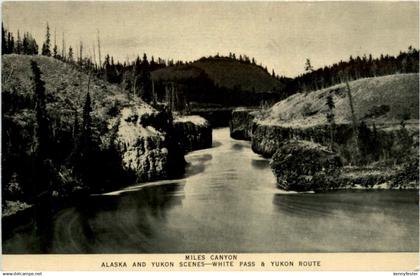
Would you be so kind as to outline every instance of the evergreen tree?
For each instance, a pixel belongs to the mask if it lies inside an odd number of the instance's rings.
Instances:
[[[103,65],[102,64],[104,71],[104,77],[106,81],[111,82],[112,82],[113,75],[112,72],[111,63],[109,54],[108,53],[105,57],[105,59]]]
[[[33,74],[35,101],[36,123],[37,126],[36,131],[36,141],[37,145],[34,162],[33,179],[34,186],[33,187],[35,195],[41,195],[44,191],[49,190],[54,183],[54,168],[51,158],[50,160],[51,152],[50,151],[51,145],[49,121],[46,108],[45,82],[41,78],[41,72],[36,62],[31,60],[31,67]]]
[[[37,152],[40,159],[45,159],[48,155],[48,149],[51,145],[49,139],[49,123],[46,108],[45,82],[41,78],[42,74],[36,62],[31,60],[31,66],[33,74],[34,87],[35,97],[35,108],[36,112],[37,132],[36,131],[38,148]]]
[[[314,70],[311,64],[310,59],[307,58],[305,64],[305,72],[306,72],[310,73],[314,71]]]
[[[153,56],[151,57],[150,66],[150,70],[152,70],[156,69],[156,64]]]
[[[81,139],[82,149],[89,148],[92,144],[92,128],[91,130],[92,125],[92,121],[90,113],[92,112],[91,101],[90,93],[88,92],[86,95],[83,111],[83,119],[81,133]]]
[[[4,28],[3,23],[2,24],[2,42],[1,40],[2,46],[2,54],[6,54],[7,52],[7,47],[6,32]]]
[[[361,121],[358,127],[357,137],[358,145],[358,149],[360,154],[360,158],[359,163],[360,161],[363,165],[364,164],[369,161],[370,153],[371,148],[372,148],[371,138],[371,134],[372,134],[370,130],[364,121]]]
[[[371,149],[373,156],[374,160],[378,160],[380,156],[381,140],[378,135],[378,132],[375,123],[373,123],[373,127],[371,143]]]
[[[71,46],[69,47],[68,56],[68,62],[71,63],[73,62],[73,50]]]
[[[56,39],[56,30],[54,30],[54,42],[53,53],[53,57],[56,58],[57,58],[58,55],[58,51]]]
[[[83,64],[83,44],[84,43],[80,42],[79,49],[79,65],[82,66]]]
[[[66,46],[64,32],[62,34],[62,38],[61,57],[63,61],[66,61]]]
[[[83,119],[81,128],[81,132],[79,137],[77,153],[75,165],[76,170],[81,177],[84,184],[90,186],[94,183],[96,174],[94,170],[95,164],[98,160],[95,160],[95,154],[98,152],[93,140],[91,111],[92,112],[90,92],[87,92],[83,109]]]
[[[50,43],[50,31],[48,22],[47,21],[46,30],[46,39],[42,47],[42,55],[49,56],[51,56]]]
[[[151,102],[152,98],[152,91],[150,73],[150,68],[146,53],[143,54],[143,59],[140,66],[141,74],[140,79],[142,91],[141,92],[141,98],[145,101],[147,102]]]
[[[16,49],[16,53],[18,54],[22,54],[23,52],[22,41],[21,39],[19,29],[17,33]]]
[[[15,51],[15,44],[13,34],[11,37],[11,41],[9,43],[9,51],[10,53],[14,53]]]
[[[330,126],[330,150],[332,150],[333,149],[334,137],[335,116],[333,110],[335,107],[335,106],[332,95],[331,94],[327,96],[327,108],[328,106],[327,120]]]
[[[22,49],[24,55],[25,53],[25,55],[29,53],[29,43],[27,33],[24,33],[22,44]]]
[[[147,68],[149,65],[149,64],[146,53],[144,53],[143,56],[143,60],[142,62],[143,68]]]
[[[144,69],[141,75],[141,86],[142,84],[141,98],[146,102],[150,103],[152,99],[151,83],[150,72],[151,71],[145,70]]]
[[[31,37],[31,45],[30,43],[31,47],[31,53],[29,54],[36,55],[38,54],[38,48],[39,50],[38,44],[37,44],[35,39]]]
[[[56,44],[55,46],[54,44],[53,53],[53,57],[56,58],[57,58],[58,49]]]
[[[14,49],[14,41],[13,34],[9,32],[8,31],[7,46],[7,53],[9,54],[13,53]]]

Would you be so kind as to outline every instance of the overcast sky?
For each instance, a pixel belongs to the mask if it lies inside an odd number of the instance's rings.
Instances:
[[[203,56],[233,52],[238,54],[246,54],[274,70],[279,74],[291,77],[304,72],[305,58],[310,58],[314,67],[328,65],[351,56],[373,53],[374,57],[382,54],[395,54],[411,45],[418,48],[419,34],[418,17],[419,7],[417,2],[347,2],[343,3],[333,2],[211,2],[48,2],[5,2],[2,9],[3,21],[8,29],[14,32],[18,30],[32,32],[40,45],[44,39],[46,22],[48,21],[54,38],[54,28],[57,33],[57,45],[61,48],[62,32],[65,32],[67,48],[71,43],[74,49],[80,40],[91,50],[98,28],[101,34],[102,53],[108,53],[120,60],[132,59],[145,51],[149,56],[187,60],[194,60]]]

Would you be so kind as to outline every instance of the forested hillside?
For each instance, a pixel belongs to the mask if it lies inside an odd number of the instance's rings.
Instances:
[[[117,84],[128,94],[139,96],[147,102],[168,102],[176,111],[189,112],[194,106],[207,107],[213,106],[220,107],[227,107],[243,105],[250,105],[257,106],[264,102],[275,102],[297,92],[317,90],[347,81],[356,80],[362,78],[404,73],[417,73],[419,68],[419,51],[411,46],[405,51],[401,51],[397,56],[383,55],[377,57],[367,54],[361,56],[350,56],[348,60],[342,60],[329,66],[317,69],[312,66],[310,59],[302,60],[302,69],[305,73],[293,78],[277,75],[274,70],[269,71],[266,66],[245,54],[241,55],[231,53],[227,56],[217,54],[213,56],[204,57],[194,61],[190,61],[156,58],[145,53],[130,61],[114,60],[113,56],[106,54],[102,57],[99,32],[97,36],[97,44],[98,56],[91,54],[89,47],[81,41],[76,49],[66,45],[64,38],[60,50],[54,35],[54,42],[52,42],[50,28],[47,22],[45,40],[40,47],[28,32],[14,34],[2,27],[2,54],[8,54],[13,53],[30,55],[39,53],[45,56],[50,56],[78,67],[82,71],[88,72],[110,83]]]
[[[396,56],[382,54],[375,59],[371,54],[356,57],[350,56],[347,61],[341,61],[332,65],[321,68],[314,69],[309,59],[307,59],[304,67],[305,73],[296,77],[288,83],[286,89],[288,94],[292,94],[301,91],[312,91],[331,86],[346,81],[356,80],[361,78],[372,77],[404,73],[419,73],[419,51],[413,47],[409,46],[407,51],[402,51]]]
[[[110,124],[110,122],[118,122],[117,118],[121,108],[133,105],[143,106],[144,111],[152,112],[152,108],[137,98],[131,98],[119,88],[93,76],[82,72],[75,66],[49,57],[41,56],[17,55],[2,55],[2,178],[3,196],[9,200],[17,199],[27,201],[41,195],[45,190],[54,191],[58,196],[67,195],[83,189],[101,190],[118,183],[124,183],[124,175],[129,176],[121,168],[122,161],[114,142],[117,137],[118,124]]]
[[[280,93],[284,88],[284,84],[275,77],[271,75],[262,67],[252,63],[227,57],[211,57],[209,58],[202,58],[190,64],[186,65],[168,67],[163,69],[157,70],[152,73],[152,77],[156,79],[171,80],[175,81],[179,78],[179,74],[183,74],[183,78],[194,77],[194,72],[199,69],[214,83],[215,87],[257,93],[265,92]]]

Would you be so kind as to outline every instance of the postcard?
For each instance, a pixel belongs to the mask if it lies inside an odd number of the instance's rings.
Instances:
[[[162,1],[4,1],[2,5],[1,105],[2,263],[4,271],[352,271],[417,271],[419,266],[419,4],[415,1],[341,1],[337,2],[311,1]]]

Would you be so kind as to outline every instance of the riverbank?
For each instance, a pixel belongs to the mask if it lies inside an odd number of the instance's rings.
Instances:
[[[241,253],[294,252],[368,252],[376,251],[399,252],[415,251],[418,246],[418,225],[412,222],[418,219],[417,191],[407,190],[391,190],[371,191],[357,190],[322,193],[306,193],[284,192],[276,188],[276,179],[270,168],[269,161],[252,152],[249,142],[230,139],[229,128],[213,130],[213,144],[211,148],[190,152],[185,157],[188,164],[184,175],[178,179],[171,179],[135,185],[108,193],[92,196],[60,209],[50,220],[39,218],[45,226],[44,231],[35,231],[32,225],[20,227],[9,237],[3,240],[3,251],[7,254],[29,253],[36,254],[117,254],[123,252],[127,254],[176,253],[190,252],[194,253],[235,252]]]
[[[211,147],[212,143],[212,130],[209,124],[205,119],[198,116],[179,116],[174,119],[173,124],[173,135],[178,139],[166,137],[166,139],[172,139],[181,150],[182,158],[176,168],[178,172],[171,174],[165,174],[169,170],[164,167],[167,154],[162,139],[163,135],[150,126],[143,129],[137,121],[147,121],[141,114],[130,108],[130,110],[125,110],[121,119],[129,124],[120,126],[119,132],[124,134],[120,138],[116,140],[122,148],[121,154],[126,170],[136,171],[137,181],[144,182],[134,186],[144,188],[160,179],[162,183],[166,182],[173,183],[173,177],[181,177],[185,170],[185,166],[188,166],[183,157],[187,153],[192,151]],[[45,196],[36,200],[30,204],[17,200],[3,201],[2,210],[2,225],[6,225],[3,229],[3,237],[6,238],[12,236],[16,229],[30,227],[36,220],[37,213],[40,211],[51,220],[62,209],[89,200],[90,195],[87,191],[79,190],[77,194],[73,193],[61,194],[63,193],[51,192],[56,196]],[[110,185],[100,191],[103,193],[114,191],[123,187],[129,191],[136,189],[127,182],[123,182]],[[142,153],[140,158],[136,157],[132,153],[142,149]],[[147,114],[148,119],[150,122],[150,114]],[[48,214],[44,213],[48,210]]]
[[[3,112],[3,126],[4,134],[2,179],[3,185],[3,214],[12,215],[19,212],[26,205],[38,204],[38,199],[47,197],[56,200],[63,200],[69,197],[114,190],[135,183],[177,177],[183,174],[186,163],[184,157],[185,153],[195,149],[211,146],[211,126],[199,116],[173,119],[173,115],[162,106],[154,106],[129,93],[118,86],[104,81],[82,70],[76,66],[46,56],[4,55],[2,59],[2,70],[10,76],[2,84],[3,101],[5,108]],[[38,158],[40,137],[36,131],[38,125],[34,101],[36,93],[44,95],[41,99],[44,103],[45,131],[42,138],[47,140],[42,160]],[[39,71],[38,92],[34,91],[34,67]],[[5,205],[6,201],[15,203]]]
[[[337,168],[340,172],[334,179],[334,183],[324,183],[321,190],[346,189],[419,189],[418,172],[418,80],[418,74],[402,74],[354,81],[350,83],[353,99],[354,110],[358,122],[356,126],[352,124],[346,85],[344,84],[313,92],[296,94],[276,104],[272,108],[258,111],[239,109],[233,111],[230,130],[232,138],[250,140],[253,151],[267,158],[271,158],[291,141],[308,141],[315,143],[314,150],[321,154],[326,147],[336,153],[344,167]],[[285,157],[278,154],[271,167],[278,177],[284,177],[279,166],[283,166]],[[296,164],[288,168],[291,175],[298,174],[299,166],[307,166],[310,173],[305,176],[311,178],[317,173],[310,169],[312,165],[310,161],[308,164]],[[279,185],[287,189],[291,189],[283,181],[279,179]],[[332,110],[327,106],[327,99],[332,103]],[[333,119],[332,123],[327,120],[328,116]],[[395,89],[401,92],[395,95]],[[403,103],[410,102],[408,106]],[[313,160],[314,164],[319,160]]]

